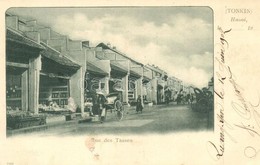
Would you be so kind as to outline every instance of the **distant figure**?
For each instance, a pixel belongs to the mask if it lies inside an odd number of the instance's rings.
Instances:
[[[143,107],[142,102],[140,94],[137,99],[136,111],[138,114],[139,110],[142,114]]]

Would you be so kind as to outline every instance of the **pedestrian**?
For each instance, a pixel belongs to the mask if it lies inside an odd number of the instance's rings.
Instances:
[[[137,99],[136,110],[137,114],[139,111],[142,113],[143,107],[141,96],[140,94]]]
[[[93,104],[92,111],[94,115],[98,115],[99,113],[98,97],[98,94],[96,93],[92,95],[92,102]]]
[[[105,105],[107,101],[104,95],[103,94],[99,94],[98,97],[97,102],[99,106],[99,110],[100,120],[102,124],[105,120],[106,116],[106,109]]]

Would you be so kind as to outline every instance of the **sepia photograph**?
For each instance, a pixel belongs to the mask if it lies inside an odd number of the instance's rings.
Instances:
[[[170,0],[132,1],[105,0],[95,1],[69,0],[65,1],[3,0],[0,4],[0,37],[1,65],[0,80],[3,84],[0,88],[0,106],[2,110],[0,114],[0,165],[115,165],[119,164],[152,165],[227,165],[231,164],[242,165],[258,165],[260,161],[260,95],[259,76],[260,14],[259,10],[260,2],[250,0],[245,3],[240,0],[234,1],[174,1]]]
[[[6,137],[21,135],[58,136],[68,136],[110,134],[114,135],[121,134],[162,134],[182,132],[214,131],[214,80],[213,59],[214,49],[213,10],[206,6],[192,6],[122,7],[12,7],[5,12],[6,47]]]

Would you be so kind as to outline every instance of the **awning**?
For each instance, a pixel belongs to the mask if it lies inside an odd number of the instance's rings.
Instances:
[[[133,70],[130,70],[130,77],[134,77],[139,78],[143,76],[139,73]]]
[[[92,61],[87,61],[87,71],[92,72],[92,73],[104,76],[106,76],[110,74],[108,72],[103,70],[97,66],[92,63],[90,62]]]
[[[127,74],[128,72],[128,68],[125,66],[124,66],[118,62],[114,61],[111,61],[110,65],[111,63],[111,68],[112,72],[121,72],[119,73]]]
[[[45,49],[43,46],[32,40],[28,38],[21,33],[17,32],[16,31],[9,28],[7,28],[6,31],[6,41],[12,42],[28,46],[34,48],[42,50]]]
[[[45,50],[41,52],[42,56],[43,56],[56,62],[64,66],[69,67],[75,69],[79,69],[80,67],[80,65],[75,62],[74,62],[69,58],[65,56],[60,54],[61,53],[57,51],[50,47],[46,44],[42,42],[41,44],[44,46]]]
[[[112,60],[106,57],[104,52],[98,51],[96,53],[98,59],[103,60],[110,60],[111,74],[112,77],[121,77],[126,75],[127,73],[128,75],[128,69],[129,65],[125,63],[128,60],[116,60],[114,59]]]

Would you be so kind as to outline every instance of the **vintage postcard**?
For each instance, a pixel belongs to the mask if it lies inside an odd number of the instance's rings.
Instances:
[[[1,106],[2,111],[0,123],[1,133],[0,165],[21,165],[42,164],[46,165],[73,164],[170,164],[182,165],[195,164],[260,164],[260,108],[259,65],[260,61],[258,49],[259,45],[259,3],[251,1],[247,2],[215,2],[201,1],[197,2],[187,1],[183,2],[167,1],[160,2],[110,1],[96,2],[70,1],[62,3],[58,1],[37,2],[27,0],[19,1],[1,2],[1,66]]]

